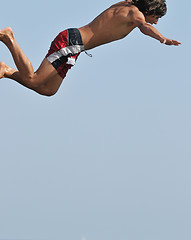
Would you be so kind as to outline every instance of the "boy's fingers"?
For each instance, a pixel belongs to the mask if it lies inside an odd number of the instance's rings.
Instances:
[[[175,40],[173,40],[173,43],[176,45],[182,44],[181,43]]]

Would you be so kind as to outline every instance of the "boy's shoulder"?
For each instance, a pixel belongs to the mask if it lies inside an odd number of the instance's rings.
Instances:
[[[114,9],[116,13],[123,13],[129,16],[132,15],[139,15],[143,17],[144,17],[143,13],[139,11],[139,9],[134,5],[127,1],[122,1],[124,2],[119,2],[115,4],[114,4],[107,9],[108,10]]]
[[[130,7],[129,14],[133,19],[140,18],[138,19],[143,19],[144,20],[145,18],[144,14],[135,6],[133,5]]]

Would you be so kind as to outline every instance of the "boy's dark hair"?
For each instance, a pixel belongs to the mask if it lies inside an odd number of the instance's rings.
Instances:
[[[153,15],[161,17],[165,15],[167,11],[166,0],[132,0],[132,4],[136,6],[145,16],[149,15]]]

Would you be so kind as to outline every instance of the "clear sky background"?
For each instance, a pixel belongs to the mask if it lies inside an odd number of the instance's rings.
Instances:
[[[50,98],[41,96],[8,79],[0,79],[0,227],[0,239],[35,240],[82,240],[158,240],[191,240],[191,193],[190,189],[191,175],[191,99],[190,54],[191,50],[190,13],[191,5],[190,1],[167,0],[168,14],[160,20],[157,28],[164,36],[183,42],[181,47],[168,47],[142,34],[137,28],[125,39],[91,50],[92,59],[82,52],[76,65],[68,74],[57,95]],[[16,39],[33,64],[36,70],[48,51],[51,42],[60,31],[70,27],[79,27],[89,22],[103,10],[116,2],[109,0],[54,1],[46,0],[37,1],[12,0],[1,2],[1,16],[0,27],[12,26]],[[0,60],[14,67],[11,56],[6,47],[0,43]]]

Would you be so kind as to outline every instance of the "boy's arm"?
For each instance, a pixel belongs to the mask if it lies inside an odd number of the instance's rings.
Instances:
[[[174,45],[179,46],[177,45],[181,44],[181,43],[175,40],[173,40],[166,38],[155,28],[150,24],[149,24],[145,21],[145,17],[144,16],[140,11],[136,10],[132,12],[132,19],[135,25],[139,28],[142,33],[158,40],[162,43],[166,44],[167,45]]]

